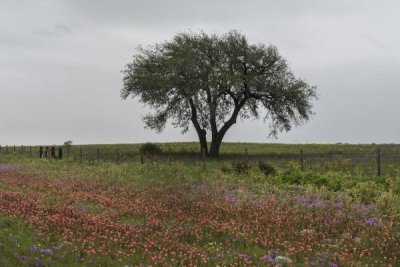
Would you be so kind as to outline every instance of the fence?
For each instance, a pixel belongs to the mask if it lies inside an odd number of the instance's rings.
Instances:
[[[246,149],[241,153],[222,154],[220,158],[214,159],[208,158],[195,151],[168,151],[152,155],[147,155],[140,153],[139,149],[134,149],[122,146],[118,148],[87,146],[54,147],[49,146],[43,147],[31,146],[0,146],[0,154],[11,154],[28,157],[51,158],[86,161],[90,162],[111,161],[118,163],[127,162],[139,162],[143,163],[152,162],[166,162],[170,163],[175,162],[196,163],[200,162],[205,165],[207,162],[221,163],[240,160],[247,160],[251,162],[266,161],[280,168],[284,169],[295,165],[303,171],[311,170],[320,171],[339,171],[354,174],[377,175],[393,175],[400,170],[400,152],[384,151],[379,147],[369,152],[335,152],[317,153],[312,151],[308,152],[302,149],[296,153],[287,153],[253,154]]]

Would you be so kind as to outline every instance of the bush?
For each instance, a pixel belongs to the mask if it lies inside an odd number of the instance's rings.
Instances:
[[[220,169],[223,173],[229,173],[233,170],[229,167],[231,166],[228,166],[224,164],[224,165],[221,166]]]
[[[398,177],[391,177],[387,179],[387,183],[388,183],[387,187],[394,193],[398,195],[400,195],[400,178]]]
[[[283,184],[288,184],[292,185],[295,184],[300,185],[298,184],[303,184],[302,179],[302,174],[299,172],[295,170],[286,170],[286,171],[282,173],[281,180]]]
[[[324,175],[309,171],[302,172],[297,170],[285,170],[287,171],[283,172],[281,176],[280,176],[282,183],[292,185],[311,185],[315,186],[319,188],[323,186],[328,186],[328,180]]]
[[[238,174],[245,174],[249,172],[251,168],[250,163],[246,160],[242,160],[238,161],[232,162],[232,166],[234,171]]]
[[[383,190],[382,185],[377,184],[373,181],[369,180],[369,181],[362,182],[358,182],[353,188],[350,188],[346,190],[349,195],[357,202],[360,202],[368,204],[374,203],[376,199],[380,196]]]
[[[140,152],[146,155],[151,155],[158,154],[162,152],[162,150],[158,145],[151,143],[147,142],[149,143],[142,144],[140,148]]]
[[[64,146],[67,148],[70,148],[72,145],[73,141],[72,140],[68,140],[64,142]]]
[[[379,207],[385,211],[390,211],[398,220],[400,217],[400,196],[397,194],[392,193],[394,192],[383,192],[378,196],[376,201]]]
[[[275,168],[270,164],[266,162],[262,161],[259,161],[258,163],[258,167],[261,172],[265,175],[267,176],[272,175],[274,175],[276,172]]]

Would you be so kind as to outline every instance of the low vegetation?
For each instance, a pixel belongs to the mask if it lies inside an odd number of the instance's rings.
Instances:
[[[395,266],[400,260],[400,173],[395,166],[383,176],[367,175],[360,171],[344,172],[332,162],[321,164],[318,168],[302,170],[298,162],[290,162],[285,166],[263,161],[221,159],[217,161],[188,163],[183,161],[144,163],[139,161],[115,163],[110,161],[97,162],[69,160],[36,159],[0,153],[0,266],[137,266],[141,264],[156,266],[386,266]]]

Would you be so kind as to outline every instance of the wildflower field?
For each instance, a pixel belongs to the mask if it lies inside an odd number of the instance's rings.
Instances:
[[[290,163],[285,169],[278,166],[251,162],[244,167],[228,160],[209,162],[206,167],[201,162],[189,164],[185,162],[123,162],[119,164],[105,161],[95,162],[68,160],[36,159],[7,154],[0,154],[0,266],[330,266],[400,266],[400,172],[394,166],[390,172],[380,177],[358,173],[346,173],[327,168],[301,171],[297,162]]]

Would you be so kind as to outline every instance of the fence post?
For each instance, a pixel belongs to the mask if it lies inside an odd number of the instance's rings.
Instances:
[[[55,148],[53,145],[50,149],[50,158],[56,158],[56,155]]]
[[[81,161],[83,158],[83,154],[82,147],[80,147],[80,157]]]
[[[43,158],[43,146],[40,146],[39,149],[39,158]]]
[[[377,154],[377,176],[381,176],[381,151],[380,147],[378,147],[376,152]]]
[[[300,166],[302,173],[304,170],[304,160],[303,149],[300,149]]]
[[[16,146],[14,144],[13,149],[14,154],[16,151]]]
[[[99,162],[100,158],[100,151],[98,147],[97,149],[97,162]]]
[[[144,164],[144,153],[141,149],[140,154],[141,164]]]
[[[62,147],[59,147],[58,150],[58,159],[62,159],[63,157],[63,152]]]

